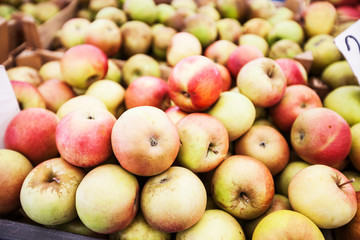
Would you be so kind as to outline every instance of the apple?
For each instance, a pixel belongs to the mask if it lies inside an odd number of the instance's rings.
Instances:
[[[174,15],[175,15],[176,9],[170,4],[164,3],[160,3],[156,5],[157,13],[156,23],[157,22],[162,24],[166,24],[167,21]]]
[[[108,67],[108,59],[104,52],[99,48],[93,45],[87,44],[81,44],[70,48],[66,50],[60,61],[63,80],[71,86],[76,87],[81,89],[85,89],[93,82],[97,80],[102,79],[106,75]]]
[[[323,71],[321,75],[321,80],[323,81],[333,89],[337,88],[341,86],[350,85],[359,85],[359,83],[349,64],[346,60],[342,60],[331,63],[327,66]]]
[[[183,29],[183,31],[188,32],[192,34],[199,39],[200,42],[203,48],[205,48],[216,40],[217,36],[217,27],[215,22],[213,19],[206,15],[197,13],[186,18],[185,21],[185,25]]]
[[[169,27],[171,27],[175,29],[179,32],[181,32],[185,25],[185,19],[190,16],[196,14],[196,11],[193,10],[189,8],[177,8],[174,13],[167,19],[166,20],[164,24]]]
[[[286,6],[281,6],[277,7],[273,15],[266,20],[272,25],[274,25],[279,22],[285,20],[293,20],[299,16],[296,16],[295,13],[289,8]]]
[[[235,43],[228,40],[217,40],[211,44],[206,48],[203,55],[211,59],[216,63],[226,66],[226,64],[231,53],[238,47]]]
[[[272,127],[263,125],[256,125],[251,127],[248,131],[237,140],[235,141],[234,146],[234,150],[235,154],[240,155],[246,155],[254,158],[264,163],[270,171],[273,176],[279,173],[285,168],[288,163],[290,154],[289,146],[285,138],[279,131]]]
[[[201,55],[202,53],[202,47],[201,43],[198,38],[196,38],[193,34],[186,32],[179,32],[175,34],[174,34],[167,49],[166,58],[168,64],[173,67],[184,58],[195,55]]]
[[[197,12],[200,14],[203,14],[208,16],[215,21],[217,21],[221,19],[221,17],[219,11],[216,9],[215,4],[211,5],[212,4],[202,5],[201,6],[198,4],[199,8],[198,6]]]
[[[111,137],[111,142],[113,151],[121,166],[131,173],[142,176],[150,176],[161,173],[170,167],[174,162],[180,147],[179,135],[174,124],[163,111],[158,108],[150,106],[140,106],[126,110],[117,120],[112,130]]]
[[[125,86],[129,86],[135,79],[140,77],[142,76],[146,76],[161,77],[161,72],[159,63],[154,58],[149,55],[148,55],[140,53],[132,56],[126,60],[124,64],[122,69],[123,77],[123,83]]]
[[[222,90],[222,78],[214,62],[205,56],[198,55],[187,57],[178,62],[172,70],[168,79],[169,90],[169,94],[172,101],[183,110],[187,112],[193,112],[206,110],[218,99]],[[206,82],[202,80],[206,78]]]
[[[251,157],[242,155],[233,155],[223,161],[216,169],[212,178],[211,191],[214,201],[219,207],[237,218],[245,220],[256,218],[265,212],[270,206],[275,192],[273,178],[268,168],[260,161]]]
[[[62,77],[60,64],[60,60],[51,60],[53,61],[49,61],[42,64],[38,72],[41,78],[45,81],[52,79],[57,79],[61,80],[63,79]]]
[[[193,10],[194,12],[197,8],[197,3],[193,0],[172,0],[170,4],[176,9],[180,9],[184,8]]]
[[[334,111],[330,109],[322,107],[318,107],[309,109],[303,112],[297,117],[292,126],[290,135],[292,147],[299,156],[304,160],[312,164],[322,164],[330,166],[337,166],[345,161],[345,159],[350,152],[351,144],[351,130],[344,118]]]
[[[245,240],[245,235],[243,230],[241,226],[237,220],[233,216],[226,212],[222,210],[218,209],[209,209],[211,210],[206,210],[201,219],[195,225],[190,228],[180,232],[176,232],[176,239],[232,239]]]
[[[267,55],[269,48],[268,42],[262,37],[256,34],[252,34],[246,33],[248,34],[243,34],[238,38],[239,45],[252,45],[260,49],[264,56],[268,56]]]
[[[56,113],[60,120],[61,119],[67,115],[69,113],[79,108],[84,107],[94,107],[98,108],[107,109],[106,105],[99,99],[93,96],[85,95],[81,95],[71,98],[62,104],[58,109]]]
[[[185,112],[181,110],[178,106],[174,105],[175,106],[171,106],[165,110],[165,112],[172,122],[176,125],[178,121],[185,117],[188,113]]]
[[[66,222],[66,223],[53,226],[46,226],[46,227],[57,230],[83,235],[89,237],[101,239],[105,239],[107,237],[106,235],[97,233],[91,230],[84,225],[78,217],[74,218],[76,219],[69,221],[71,222]]]
[[[303,169],[292,178],[288,187],[288,194],[291,205],[294,210],[303,214],[309,218],[320,228],[328,229],[337,228],[346,224],[355,216],[357,209],[357,203],[355,191],[348,178],[339,171],[334,168],[320,164],[314,164]]]
[[[118,7],[119,2],[121,2],[124,0],[115,1],[117,0],[89,0],[88,4],[88,8],[94,12],[98,12],[99,11],[103,8],[111,6],[114,7]]]
[[[218,63],[215,63],[216,66],[221,76],[222,80],[222,92],[230,90],[230,89],[233,84],[232,77],[229,71],[225,66]]]
[[[270,0],[253,0],[249,2],[249,18],[261,18],[265,19],[269,18],[274,15],[276,10],[276,6],[274,2]]]
[[[349,155],[350,160],[352,164],[355,168],[356,170],[360,171],[360,153],[358,147],[358,146],[360,142],[360,122],[351,126],[351,137],[352,135],[351,147]]]
[[[356,214],[355,215],[349,223],[348,223],[343,226],[334,229],[334,234],[337,240],[356,239],[358,239],[360,236],[359,227],[360,205],[360,192],[356,192],[357,208]]]
[[[228,60],[226,65],[230,72],[233,77],[235,78],[237,77],[239,72],[245,64],[255,59],[264,57],[264,55],[262,51],[258,48],[252,45],[240,45],[229,55]]]
[[[178,164],[189,169],[194,172],[207,172],[217,167],[225,158],[229,149],[229,138],[227,130],[220,120],[210,115],[205,113],[191,113],[186,116],[177,123],[176,126],[179,136],[181,144],[176,158]]]
[[[230,142],[231,142],[237,139],[250,129],[253,124],[255,120],[256,112],[255,108],[252,102],[244,95],[237,92],[232,92],[229,91],[221,93],[219,98],[215,104],[211,106],[207,113],[218,119],[224,125],[227,130]]]
[[[252,101],[255,106],[264,107],[270,107],[274,105],[281,100],[285,93],[287,82],[284,74],[281,68],[275,61],[270,58],[264,57],[256,59],[249,62],[242,67],[237,76],[237,86],[240,92],[246,96]]]
[[[292,210],[290,203],[287,197],[284,196],[279,194],[275,194],[274,196],[271,204],[267,211],[255,219],[244,221],[243,226],[244,231],[247,238],[250,239],[252,238],[254,231],[256,227],[262,219],[271,213],[276,211],[285,210]]]
[[[16,67],[12,67],[6,70],[9,80],[13,80],[18,81],[27,82],[35,86],[36,88],[41,82],[42,84],[43,80],[39,74],[39,71],[36,69],[32,67],[26,66],[14,66]]]
[[[78,186],[85,176],[85,171],[70,164],[61,158],[51,158],[41,163],[32,169],[26,177],[21,187],[20,196],[21,206],[27,217],[37,223],[45,225],[59,225],[71,221],[77,217],[77,210],[75,207],[75,197]]]
[[[31,161],[31,163],[35,166],[47,159],[57,157],[59,153],[56,146],[55,137],[55,131],[59,121],[58,117],[52,111],[41,108],[30,108],[19,111],[15,116],[8,124],[4,137],[5,148],[17,151],[22,154]]]
[[[46,108],[56,113],[60,106],[68,100],[76,96],[74,92],[69,85],[64,82],[64,81],[57,79],[49,79],[38,86],[38,90],[42,96],[46,104]]]
[[[118,83],[121,83],[122,77],[122,69],[116,64],[114,59],[108,59],[108,70],[104,78],[105,79],[111,80]]]
[[[157,17],[157,9],[154,0],[142,0],[141,4],[139,4],[139,2],[135,0],[125,0],[123,7],[124,10],[127,15],[133,20],[138,20],[144,22],[148,24],[153,24],[155,21]]]
[[[141,76],[143,77],[136,78],[126,89],[124,97],[126,108],[128,109],[140,106],[151,106],[156,107],[160,109],[165,110],[170,106],[169,87],[166,81],[160,78],[149,76]]]
[[[30,83],[21,81],[10,80],[11,86],[14,92],[16,98],[18,102],[20,110],[21,109],[25,109],[35,107],[42,108],[46,108],[46,103],[44,98],[40,91],[39,91],[37,87]]]
[[[293,160],[295,161],[290,161],[280,173],[276,176],[275,181],[275,187],[276,193],[278,193],[287,197],[288,195],[288,186],[292,178],[301,170],[309,166],[310,166],[310,164],[304,161],[300,160]]]
[[[219,12],[222,18],[233,18],[242,21],[247,17],[247,12],[248,14],[249,7],[247,2],[242,0],[215,0],[215,5]]]
[[[263,239],[276,240],[280,238],[290,238],[303,239],[305,235],[307,240],[312,240],[326,240],[325,239],[320,229],[307,217],[302,214],[295,211],[289,210],[280,210],[271,213],[262,219],[258,224],[254,231],[252,240],[261,240]],[[281,226],[278,224],[281,223]]]
[[[47,2],[42,1],[44,2],[38,2],[34,7],[34,15],[35,19],[39,21],[40,23],[44,23],[45,22],[56,15],[61,10],[59,6],[54,2],[49,1],[51,2],[45,1]]]
[[[137,214],[131,223],[127,227],[120,231],[110,234],[109,239],[141,239],[145,240],[147,239],[170,240],[171,238],[171,234],[169,233],[163,232],[153,228],[145,221],[144,217],[141,212],[142,211],[138,211]]]
[[[152,46],[152,52],[156,58],[162,60],[166,60],[166,58],[167,50],[170,44],[172,38],[177,32],[174,28],[168,27],[164,25],[160,24],[157,24],[152,26],[152,39],[153,37]]]
[[[75,200],[76,209],[79,217],[86,227],[95,232],[103,234],[111,234],[120,231],[128,226],[135,217],[138,210],[139,200],[139,184],[136,177],[122,168],[121,166],[113,164],[104,164],[96,167],[87,173],[77,188]]]
[[[360,12],[356,7],[349,5],[340,5],[342,6],[337,6],[336,9],[337,18],[340,22],[355,21],[359,19],[360,17]]]
[[[112,20],[119,28],[123,24],[128,20],[127,16],[124,10],[117,7],[109,6],[110,7],[105,7],[101,9],[97,12],[95,16],[95,20],[98,19],[107,19]]]
[[[273,106],[269,108],[269,115],[275,124],[281,131],[285,132],[290,133],[292,125],[298,116],[306,110],[323,106],[321,99],[315,91],[309,87],[305,85],[292,85],[287,87],[286,86],[285,94],[279,102]]]
[[[144,54],[148,52],[151,46],[152,34],[151,27],[144,22],[136,20],[131,20],[124,23],[120,28],[122,38],[121,51],[127,58],[132,56],[136,54],[142,53]],[[137,1],[132,1],[135,2]]]
[[[308,38],[319,34],[330,34],[334,27],[337,17],[337,12],[335,6],[329,2],[326,1],[322,2],[312,2],[306,9],[303,13],[304,23],[304,29]]]
[[[332,90],[328,93],[324,99],[324,107],[328,108],[336,112],[342,116],[347,122],[351,126],[352,126],[360,121],[360,115],[358,111],[360,108],[360,103],[359,99],[360,93],[360,86],[351,85],[347,86],[342,86]]]
[[[108,57],[113,56],[119,52],[122,42],[121,33],[120,29],[112,20],[108,19],[97,19],[92,22],[89,25],[86,29],[84,35],[84,43],[87,44],[93,45],[101,49]]]
[[[338,61],[342,58],[342,54],[338,49],[334,42],[334,38],[330,35],[326,34],[318,34],[314,36],[309,38],[308,38],[304,45],[304,51],[311,51],[313,57],[313,61],[311,66],[310,73],[314,75],[319,74],[330,64],[334,62]]]
[[[288,39],[293,41],[299,44],[300,45],[302,45],[305,38],[305,34],[303,29],[301,25],[297,22],[294,20],[284,20],[275,24],[270,30],[267,36],[267,39],[270,45],[274,44],[277,41],[283,39]]]
[[[360,175],[359,171],[353,170],[345,170],[341,172],[349,179],[354,179],[354,182],[352,182],[353,187],[356,192],[360,191]]]
[[[13,150],[7,149],[0,149],[0,171],[1,175],[0,186],[0,196],[1,200],[0,209],[0,216],[6,215],[20,208],[20,191],[24,180],[29,173],[33,168],[32,164],[25,156],[18,152]]]
[[[269,32],[272,27],[271,23],[267,20],[262,18],[249,18],[243,25],[243,34],[255,34],[260,36],[264,38],[266,38]]]
[[[205,211],[207,200],[207,194],[204,186],[201,180],[193,172],[186,168],[177,166],[172,166],[160,174],[159,174],[148,179],[143,188],[140,195],[140,204],[143,215],[147,223],[152,227],[163,232],[172,233],[183,231],[191,227],[199,221],[203,215]]]
[[[276,41],[273,45],[272,44],[268,53],[268,57],[273,59],[284,58],[293,58],[297,55],[302,53],[303,51],[302,47],[297,43],[291,40],[287,39],[283,39]]]
[[[288,58],[279,58],[275,60],[278,65],[279,63],[279,65],[283,71],[287,80],[287,86],[292,85],[298,84],[307,85],[308,81],[308,74],[304,66],[298,61],[294,59]]]
[[[116,118],[108,111],[100,108],[92,107],[82,107],[68,114],[61,119],[56,129],[56,145],[59,152],[64,159],[73,165],[80,167],[90,167],[95,166],[103,162],[110,157],[112,153],[111,142],[111,136],[112,128],[116,121]],[[81,149],[81,154],[79,154],[79,149]]]
[[[108,111],[110,112],[116,117],[117,110],[124,100],[125,96],[125,90],[123,86],[121,84],[108,79],[102,79],[91,84],[87,89],[85,93],[85,95],[93,96],[99,99],[104,103],[107,108]]]
[[[218,39],[221,40],[227,40],[236,43],[239,37],[242,33],[243,32],[241,24],[239,21],[233,18],[221,18],[215,22],[216,27],[218,35]]]
[[[85,42],[85,33],[91,22],[87,19],[86,18],[74,17],[75,18],[71,18],[65,22],[62,26],[60,30],[60,41],[63,47],[67,48],[67,49],[77,45],[84,44]]]

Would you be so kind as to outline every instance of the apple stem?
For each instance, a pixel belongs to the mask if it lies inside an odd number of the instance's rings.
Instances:
[[[52,181],[56,181],[54,182],[60,183],[60,179],[59,179],[55,177],[54,178],[53,176]]]
[[[345,185],[351,183],[355,181],[355,180],[356,179],[353,178],[349,179],[350,180],[344,182],[344,183],[339,184],[338,187],[340,188]]]
[[[243,199],[244,197],[245,202],[248,203],[250,202],[250,200],[243,191],[242,193],[241,191],[240,195]]]
[[[183,91],[182,93],[184,97],[189,98],[190,96],[191,95],[187,92]]]
[[[273,64],[272,66],[269,70],[268,73],[268,75],[271,79],[273,71],[275,66]]]

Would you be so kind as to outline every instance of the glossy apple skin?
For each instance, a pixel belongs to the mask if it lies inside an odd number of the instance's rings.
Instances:
[[[229,139],[227,130],[220,120],[210,115],[205,113],[190,113],[176,124],[177,131],[178,131],[181,144],[177,157],[177,162],[181,165],[189,169],[194,172],[207,172],[217,167],[226,157],[229,149]]]
[[[75,195],[80,182],[82,181],[85,175],[85,171],[70,164],[61,158],[53,158],[45,161],[34,167],[26,177],[21,188],[20,197],[22,208],[27,216],[32,220],[43,225],[56,225],[65,223],[77,218],[77,212],[75,206]]]
[[[68,84],[61,80],[57,79],[49,79],[38,86],[38,89],[44,99],[46,104],[46,108],[56,113],[60,106],[65,102],[71,98],[75,97],[76,95],[75,93]]]
[[[86,174],[86,175],[79,185],[76,194],[75,202],[78,215],[81,221],[91,230],[102,234],[110,234],[121,230],[128,226],[135,217],[138,210],[139,202],[139,184],[136,177],[122,168],[121,166],[113,164],[106,164],[98,166]]]
[[[70,48],[65,52],[60,61],[63,80],[71,86],[76,87],[81,89],[85,89],[93,82],[100,79],[103,79],[107,72],[108,66],[108,59],[104,52],[99,48],[95,46],[88,44],[81,44]]]
[[[280,58],[275,60],[278,65],[279,63],[279,65],[283,71],[287,80],[287,85],[293,85],[298,84],[307,85],[308,81],[308,76],[306,71],[304,67],[301,63],[296,60],[289,58]]]
[[[154,228],[165,232],[172,233],[182,231],[188,229],[199,221],[205,212],[207,200],[207,196],[205,188],[201,181],[193,172],[186,168],[177,166],[172,166],[161,174],[154,176],[147,181],[144,186],[141,193],[140,200],[141,207],[145,220]]]
[[[20,109],[25,109],[33,107],[46,108],[46,103],[41,93],[33,84],[26,82],[11,80],[10,82],[14,92],[17,100],[19,104]]]
[[[41,108],[29,108],[21,111],[12,119],[7,127],[4,138],[5,148],[17,151],[21,153],[31,161],[34,166],[48,159],[56,157],[59,155],[55,140],[55,133],[59,120],[59,118],[54,113],[49,110]]]
[[[338,240],[342,240],[359,239],[360,237],[360,227],[359,229],[360,223],[360,192],[356,192],[357,207],[357,211],[354,217],[350,222],[343,226],[334,230],[336,239]]]
[[[187,112],[194,112],[206,110],[208,108],[219,98],[223,85],[222,78],[214,62],[206,57],[198,55],[187,57],[180,61],[172,70],[168,79],[169,90],[169,94],[172,101],[183,110]]]
[[[236,78],[239,72],[244,65],[252,60],[259,58],[264,57],[264,55],[261,50],[254,46],[250,45],[239,45],[229,56],[226,65],[230,72],[233,77]]]
[[[232,155],[221,163],[216,169],[213,176],[212,175],[211,191],[213,198],[217,206],[234,216],[240,219],[253,219],[264,213],[270,207],[275,191],[273,178],[269,169],[260,161],[251,157],[242,155]]]
[[[168,85],[166,81],[160,78],[149,76],[144,76],[137,78],[126,88],[125,93],[125,104],[128,109],[140,106],[152,106],[164,110],[168,108],[170,104],[169,89]]]
[[[258,125],[252,127],[234,143],[234,150],[235,154],[240,155],[245,155],[250,156],[261,161],[266,165],[273,175],[275,175],[282,171],[288,163],[289,159],[290,152],[289,147],[283,135],[279,131],[272,127],[263,125]]]
[[[16,151],[11,150],[7,149],[0,149],[0,197],[1,201],[0,208],[0,216],[5,215],[11,212],[20,208],[20,191],[24,180],[29,173],[33,168],[31,162],[23,155]]]
[[[80,108],[68,114],[63,118],[60,121],[56,129],[56,145],[61,155],[65,160],[74,165],[80,167],[90,167],[95,166],[103,162],[110,157],[112,153],[111,142],[111,134],[112,128],[116,121],[116,118],[107,110],[96,108],[92,108]]]
[[[330,166],[337,166],[345,160],[351,149],[351,132],[350,127],[344,119],[338,114],[332,110],[323,107],[321,108],[314,108],[306,110],[297,117],[293,124],[290,135],[292,146],[297,154],[304,160],[312,164],[324,164]]]
[[[294,210],[303,214],[312,220],[319,228],[330,229],[342,226],[348,223],[355,216],[357,209],[357,203],[355,191],[351,183],[341,185],[349,180],[346,176],[336,169],[322,164],[315,164],[301,170],[292,178],[288,187],[288,194],[291,205]]]
[[[309,109],[323,106],[320,98],[316,92],[308,86],[302,85],[292,85],[287,87],[286,88],[285,93],[282,99],[278,103],[273,106],[269,108],[269,114],[271,118],[277,127],[282,131],[289,133],[294,122],[297,117],[303,112]]]
[[[261,220],[255,229],[252,240],[277,240],[282,238],[286,239],[290,239],[294,238],[297,239],[320,240],[325,240],[325,239],[320,229],[307,217],[302,214],[295,211],[289,210],[280,210],[269,214]],[[281,221],[281,227],[278,225]]]
[[[134,174],[144,176],[150,176],[161,173],[170,167],[175,160],[179,150],[180,145],[179,136],[175,126],[163,111],[158,108],[150,106],[139,106],[125,111],[117,120],[113,128],[111,135],[111,142],[113,151],[120,164],[128,171]]]

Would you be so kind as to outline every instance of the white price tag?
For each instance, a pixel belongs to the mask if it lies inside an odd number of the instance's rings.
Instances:
[[[9,123],[16,114],[20,111],[18,103],[14,92],[8,77],[4,66],[0,65],[0,149],[4,149],[4,135],[7,127]]]
[[[337,36],[334,40],[335,44],[337,47],[342,53],[349,64],[352,70],[360,83],[360,19],[353,24]]]

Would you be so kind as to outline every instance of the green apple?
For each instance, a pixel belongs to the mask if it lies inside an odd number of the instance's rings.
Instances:
[[[208,16],[214,20],[214,21],[218,21],[221,17],[219,12],[215,7],[214,5],[201,5],[197,10],[197,11],[199,14],[203,14]]]
[[[172,6],[176,9],[180,9],[184,8],[189,9],[195,11],[196,11],[197,7],[197,3],[193,0],[172,0],[171,3]]]
[[[66,48],[70,48],[77,45],[82,44],[84,44],[85,38],[85,34],[87,27],[90,25],[91,21],[85,18],[81,18],[77,17],[78,18],[71,18],[64,23],[60,30],[60,41],[62,45]]]
[[[119,27],[127,21],[127,16],[123,10],[119,8],[110,6],[111,7],[105,7],[101,9],[96,13],[95,18],[96,19],[103,19],[103,18],[111,20]]]
[[[205,48],[216,40],[217,36],[217,31],[216,24],[214,20],[208,16],[203,14],[193,14],[195,15],[190,16],[185,19],[185,25],[183,29],[183,31],[188,32],[194,35],[194,36],[198,38],[203,48]]]
[[[172,38],[177,32],[174,28],[168,27],[164,25],[160,24],[157,24],[152,26],[152,39],[153,37],[152,46],[152,52],[156,58],[162,60],[166,60],[166,58],[167,50],[170,44]]]
[[[270,30],[267,36],[267,39],[269,43],[269,45],[273,45],[276,41],[278,41],[282,39],[288,39],[293,41],[299,44],[300,46],[303,43],[305,36],[302,26],[297,22],[294,20],[284,20],[275,24]]]
[[[334,168],[320,164],[314,164],[303,169],[291,179],[288,189],[289,200],[293,209],[298,212],[303,214],[309,218],[320,228],[328,229],[337,228],[346,224],[355,216],[357,209],[357,201],[355,191],[348,178],[339,171]]]
[[[342,56],[341,52],[338,49],[334,42],[334,38],[330,35],[326,34],[319,34],[312,37],[308,38],[304,45],[304,51],[311,51],[313,56],[313,60],[310,71],[313,74],[319,74],[330,64],[337,61],[341,60]]]
[[[123,77],[123,82],[125,86],[129,86],[135,79],[141,76],[146,76],[161,77],[161,72],[159,63],[154,58],[149,55],[139,53],[132,56],[126,60],[124,64],[122,69]]]
[[[114,60],[115,59],[108,59],[108,70],[104,78],[104,79],[108,79],[118,83],[121,83],[122,75],[122,71],[119,66],[118,66]]]
[[[226,0],[220,1],[216,0],[216,7],[220,13],[221,17],[224,18],[233,18],[238,20],[241,21],[245,19],[249,9],[248,4],[246,1],[242,0]]]
[[[321,75],[321,79],[328,85],[333,89],[334,89],[341,86],[348,85],[359,85],[359,83],[351,68],[349,64],[346,60],[340,60],[342,61],[337,61],[330,64],[325,68]]]
[[[137,0],[125,0],[123,7],[123,9],[128,16],[133,20],[136,20],[144,22],[148,24],[153,24],[155,21],[157,17],[157,9],[154,0],[141,0],[141,3]]]
[[[61,158],[52,158],[41,163],[31,170],[31,171],[26,177],[21,187],[20,198],[22,208],[28,217],[35,222],[45,225],[56,225],[65,223],[77,218],[77,210],[75,206],[75,198],[76,192],[80,183],[83,179],[85,175],[85,171],[80,168],[74,166]]]
[[[267,19],[270,24],[274,25],[279,22],[282,21],[287,20],[291,20],[295,19],[295,13],[288,8],[283,6],[284,7],[279,6],[281,7],[277,7],[275,12],[271,17]]]
[[[45,226],[47,227],[62,231],[78,234],[94,238],[99,238],[101,239],[106,237],[106,235],[97,233],[91,230],[84,225],[78,217],[73,220],[69,222],[67,222],[63,224],[52,226]]]
[[[249,34],[242,34],[239,38],[239,45],[249,44],[254,46],[261,50],[265,57],[266,56],[267,56],[269,49],[269,45],[267,41],[262,37],[256,34],[251,34],[247,33]]]
[[[250,129],[253,124],[255,120],[255,108],[252,102],[244,95],[240,93],[227,91],[221,93],[219,98],[215,104],[211,106],[207,113],[213,116],[222,122],[226,128],[228,132],[229,137],[229,141],[233,141],[237,139]]]
[[[0,181],[0,197],[2,200],[0,207],[0,215],[5,216],[21,207],[20,202],[20,193],[21,187],[26,177],[33,168],[32,164],[25,156],[18,152],[13,150],[7,149],[0,149],[0,174],[2,181]]]
[[[34,14],[35,18],[40,21],[40,23],[46,22],[48,20],[54,16],[59,12],[60,12],[60,8],[55,2],[47,1],[45,2],[40,2],[35,5]]]
[[[288,186],[291,180],[298,172],[306,167],[310,166],[310,164],[306,162],[302,161],[290,161],[285,167],[279,174],[275,179],[275,185],[276,193],[281,194],[285,196],[288,196]]]
[[[262,18],[251,18],[246,21],[243,26],[243,33],[246,34],[256,34],[264,38],[266,38],[268,34],[272,27],[271,23],[267,20]]]
[[[61,72],[60,61],[58,60],[51,60],[53,61],[49,61],[41,65],[38,72],[41,78],[45,81],[49,80],[50,79],[57,79],[62,80],[62,76]]]
[[[360,142],[360,123],[355,123],[351,128],[352,141],[351,145],[351,149],[349,155],[350,160],[353,166],[359,171],[360,167],[360,154],[358,146],[359,146]],[[357,184],[356,182],[355,184]]]
[[[205,212],[207,201],[207,194],[204,185],[197,175],[188,169],[183,167],[175,166],[171,166],[170,168],[160,174],[152,177],[147,180],[142,190],[140,197],[140,201],[142,212],[147,223],[154,228],[164,232],[173,233],[183,231],[191,227],[199,221]]]
[[[118,7],[118,5],[120,0],[89,0],[87,4],[89,9],[95,12],[97,12],[106,7]]]
[[[269,51],[268,56],[273,59],[286,58],[293,58],[297,55],[303,52],[303,50],[301,46],[297,43],[291,40],[287,39],[277,40],[273,45],[272,44]]]
[[[249,6],[249,18],[260,18],[267,19],[274,15],[274,14],[276,10],[276,6],[274,2],[270,0],[252,0],[248,2]]]
[[[157,17],[156,21],[163,24],[167,24],[166,23],[170,17],[174,15],[176,11],[176,10],[172,5],[164,3],[159,3],[161,4],[156,5],[157,11]]]
[[[220,40],[226,40],[230,41],[236,44],[239,38],[239,37],[242,33],[242,28],[241,24],[238,20],[231,18],[223,18],[216,21],[216,27],[218,34],[219,41]]]
[[[266,239],[268,240],[289,239],[303,239],[305,235],[307,240],[325,240],[325,239],[320,229],[307,217],[302,214],[295,211],[289,210],[280,210],[271,213],[262,219],[258,224],[254,231],[252,240],[262,240]]]
[[[222,210],[218,209],[212,209],[210,210],[206,210],[204,214],[200,220],[195,225],[188,229],[180,232],[176,233],[176,240],[187,239],[204,239],[211,240],[226,239],[230,239],[245,240],[245,235],[243,230],[241,226],[238,222],[233,216],[226,212]]]
[[[120,84],[111,80],[105,79],[94,82],[87,89],[84,95],[88,95],[93,96],[101,100],[106,106],[109,111],[115,116],[116,116],[117,109],[124,100],[125,90]]]
[[[252,157],[241,155],[232,155],[223,161],[216,169],[212,178],[211,190],[214,201],[219,207],[237,218],[245,220],[248,219],[253,219],[260,216],[262,214],[270,207],[274,194],[274,185],[273,178],[269,169],[260,161]]]
[[[324,107],[328,108],[333,110],[342,116],[347,122],[351,126],[352,126],[360,121],[360,111],[359,113],[360,105],[360,86],[342,86],[333,90],[325,97],[324,101]]]
[[[89,229],[98,233],[107,234],[114,233],[123,229],[129,225],[135,217],[138,210],[139,200],[139,184],[136,177],[122,168],[121,166],[113,164],[104,164],[96,167],[86,174],[77,189],[75,202],[78,215],[80,219]]]
[[[238,47],[234,42],[227,40],[217,40],[207,47],[204,52],[204,56],[205,56],[211,59],[216,63],[226,66],[229,57],[232,52]]]

